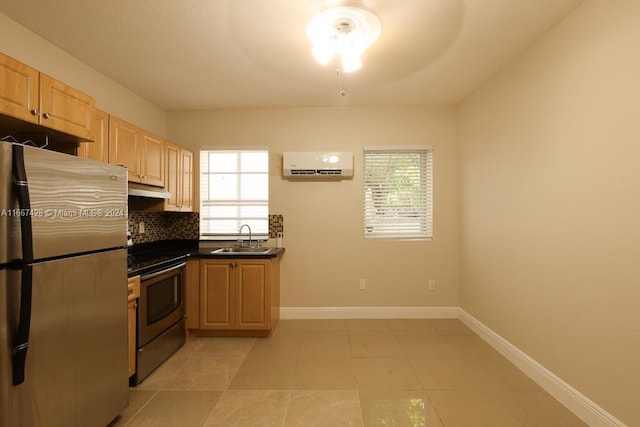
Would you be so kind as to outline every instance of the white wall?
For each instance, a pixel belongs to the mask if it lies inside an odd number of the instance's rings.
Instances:
[[[640,166],[640,101],[640,4],[637,0],[587,1],[513,63],[460,105],[461,235],[461,307],[615,416],[629,425],[640,425]]]
[[[202,148],[268,148],[272,154],[270,189],[270,213],[284,215],[284,244],[286,251],[282,261],[281,279],[282,283],[281,302],[284,307],[417,306],[439,307],[458,305],[457,156],[454,107],[437,108],[360,108],[257,109],[178,113],[169,113],[169,138],[196,151]],[[364,241],[363,236],[362,207],[363,190],[362,171],[362,145],[434,144],[435,224],[433,241]],[[283,151],[306,151],[339,150],[353,152],[355,156],[354,179],[329,182],[295,182],[282,179],[281,156]],[[437,291],[427,291],[428,278],[436,280]],[[367,279],[368,289],[362,292],[358,287],[359,278]]]
[[[166,136],[166,113],[161,109],[140,97],[67,53],[9,18],[5,15],[0,13],[0,52],[10,56],[19,61],[90,95],[96,99],[97,107],[109,113],[120,117],[161,136]]]

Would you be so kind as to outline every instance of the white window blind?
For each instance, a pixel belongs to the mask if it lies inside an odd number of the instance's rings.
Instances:
[[[201,239],[222,240],[236,240],[241,225],[248,224],[251,228],[253,238],[264,240],[268,238],[269,186],[269,151],[237,151],[203,150],[200,154],[200,235]],[[245,227],[243,235],[248,234]]]
[[[415,147],[417,148],[387,149],[364,148],[364,239],[433,239],[433,147]]]

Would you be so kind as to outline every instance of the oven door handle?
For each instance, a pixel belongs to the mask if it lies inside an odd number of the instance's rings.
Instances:
[[[141,277],[141,281],[146,281],[166,273],[175,269],[178,269],[185,266],[187,262],[182,262],[182,263],[175,265],[172,266],[160,271],[143,275]]]

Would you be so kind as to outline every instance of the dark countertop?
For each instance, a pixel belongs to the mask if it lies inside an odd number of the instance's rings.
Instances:
[[[227,252],[219,253],[211,253],[216,249],[227,246],[211,244],[211,242],[206,242],[209,247],[201,248],[199,240],[162,240],[160,241],[140,244],[129,247],[128,254],[128,273],[129,277],[135,276],[139,274],[145,274],[159,267],[166,266],[184,261],[188,258],[198,258],[207,259],[218,258],[251,259],[261,259],[276,258],[284,253],[284,248],[274,248],[268,253],[231,253]]]
[[[206,242],[207,247],[200,247],[200,241],[182,240],[167,240],[140,244],[128,248],[128,260],[129,264],[128,273],[129,277],[143,273],[157,265],[167,264],[189,258],[214,259],[234,258],[235,259],[266,259],[273,258],[283,255],[285,248],[274,248],[268,253],[259,254],[253,253],[212,253],[216,248],[226,247],[223,245],[217,245],[211,242]]]

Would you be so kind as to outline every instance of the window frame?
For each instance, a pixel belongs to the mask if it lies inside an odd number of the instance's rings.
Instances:
[[[433,216],[433,187],[434,147],[430,145],[403,145],[401,146],[365,146],[363,150],[363,239],[368,240],[433,240],[434,221]],[[382,159],[388,155],[387,162],[393,161],[393,155],[419,155],[419,172],[418,181],[420,196],[417,210],[418,220],[414,220],[416,212],[416,206],[415,201],[409,206],[383,202],[376,201],[371,189],[372,185],[376,183],[384,189],[388,186],[388,179],[373,180],[370,176],[375,171],[369,170],[379,161],[382,168]],[[416,180],[416,175],[396,175],[406,180]],[[374,219],[375,212],[380,210],[384,212],[382,216]],[[407,159],[407,167],[415,164],[415,160]],[[386,191],[381,198],[388,200]],[[408,197],[405,193],[403,201]],[[394,212],[388,216],[386,212]]]
[[[259,241],[266,241],[269,237],[269,204],[270,154],[268,149],[227,149],[210,148],[200,149],[199,192],[200,221],[199,239],[213,241],[234,241],[238,239],[241,225],[249,224],[252,232],[252,240]],[[237,199],[215,198],[210,199],[211,193],[208,187],[210,183],[209,179],[212,174],[216,175],[237,175],[238,194],[242,194],[242,177],[252,175],[263,175],[266,179],[266,200],[258,199],[245,199],[241,197]],[[222,232],[202,232],[211,228],[202,224],[206,221],[215,221],[216,217],[207,217],[203,215],[209,207],[216,205],[223,207],[233,207],[239,211],[244,207],[266,207],[266,212],[264,216],[245,216],[239,215],[218,217],[217,220],[236,221],[237,226],[234,231]],[[207,166],[211,160],[208,153],[227,154],[233,154],[237,156],[237,166],[234,171],[213,171]],[[242,171],[241,156],[245,154],[259,153],[266,155],[266,171]],[[245,228],[242,235],[246,237],[248,233]],[[254,226],[257,222],[263,223],[258,227]]]

